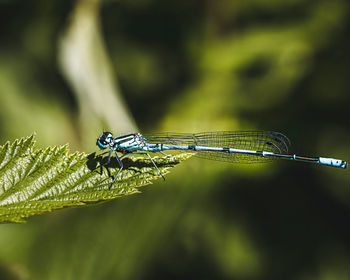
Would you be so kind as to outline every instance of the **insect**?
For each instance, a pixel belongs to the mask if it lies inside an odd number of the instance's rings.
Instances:
[[[343,168],[347,168],[347,162],[339,159],[320,157],[310,157],[300,156],[293,154],[288,154],[288,148],[290,145],[290,141],[286,136],[281,133],[269,131],[224,131],[220,132],[208,132],[191,134],[189,133],[160,133],[149,135],[143,135],[139,133],[125,135],[115,138],[111,132],[103,132],[101,136],[97,139],[96,145],[101,149],[109,149],[109,153],[107,161],[100,166],[108,165],[113,153],[121,167],[110,185],[110,189],[123,169],[123,164],[117,152],[122,153],[122,157],[129,155],[146,155],[150,160],[161,176],[164,177],[151,157],[149,153],[159,152],[167,156],[163,151],[172,150],[184,150],[194,152],[200,157],[213,160],[223,161],[237,163],[246,163],[263,162],[274,159],[285,159],[299,161],[310,162],[334,167]]]

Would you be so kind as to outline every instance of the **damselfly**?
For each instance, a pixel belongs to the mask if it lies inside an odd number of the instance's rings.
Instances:
[[[290,145],[290,140],[284,135],[278,132],[262,131],[242,131],[234,132],[224,131],[222,132],[209,132],[192,134],[182,133],[161,133],[149,135],[143,135],[139,133],[125,135],[120,137],[113,137],[112,132],[105,132],[98,138],[96,143],[101,149],[105,149],[109,148],[109,153],[107,161],[102,166],[109,164],[112,154],[114,154],[120,166],[118,173],[114,178],[110,187],[114,184],[118,176],[123,169],[123,165],[121,158],[128,155],[146,155],[163,178],[162,174],[148,152],[159,152],[167,156],[163,151],[170,150],[184,150],[196,153],[198,157],[214,160],[231,162],[236,163],[249,163],[262,162],[274,159],[284,159],[316,163],[329,166],[343,168],[347,168],[347,162],[339,159],[320,157],[310,157],[300,156],[293,154],[288,154],[288,148]],[[118,156],[117,152],[123,153],[121,157]]]

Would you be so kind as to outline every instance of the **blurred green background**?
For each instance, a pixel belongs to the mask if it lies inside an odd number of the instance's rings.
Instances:
[[[1,0],[0,6],[0,143],[37,132],[38,147],[69,143],[72,151],[97,152],[95,141],[103,129],[108,129],[119,135],[135,131],[148,132],[160,131],[191,132],[258,129],[279,131],[289,136],[293,144],[291,151],[301,155],[336,157],[349,161],[350,47],[349,4],[347,0],[300,1],[250,0],[184,0],[172,1],[150,0],[125,0],[35,1]],[[264,165],[234,165],[191,158],[172,171],[165,182],[159,180],[152,186],[141,189],[144,193],[89,207],[62,210],[28,219],[28,224],[0,224],[0,279],[267,279],[334,280],[350,279],[350,176],[348,171],[302,163],[280,161]]]

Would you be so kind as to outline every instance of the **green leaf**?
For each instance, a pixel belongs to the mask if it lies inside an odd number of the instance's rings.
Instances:
[[[34,150],[35,135],[2,145],[0,149],[0,222],[24,222],[23,218],[65,207],[75,207],[112,199],[125,195],[139,193],[138,187],[143,186],[160,177],[159,173],[148,159],[140,156],[136,157],[130,157],[123,159],[124,168],[113,185],[109,190],[113,176],[118,172],[119,168],[117,161],[113,158],[107,168],[96,168],[107,159],[102,156],[95,156],[95,153],[89,155],[76,152],[69,155],[67,145],[51,147],[44,149]],[[154,161],[163,175],[169,172],[169,169],[192,155],[183,153],[168,157],[152,157]]]

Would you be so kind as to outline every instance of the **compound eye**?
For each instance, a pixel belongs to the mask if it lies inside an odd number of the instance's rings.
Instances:
[[[101,149],[105,149],[108,148],[108,142],[107,142],[105,137],[101,136],[103,137],[101,137],[98,139],[97,140],[96,145],[98,145]]]

